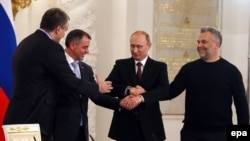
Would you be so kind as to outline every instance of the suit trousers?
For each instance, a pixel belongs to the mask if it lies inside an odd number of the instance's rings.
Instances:
[[[193,130],[189,128],[188,129],[184,127],[183,129],[182,127],[181,134],[181,141],[227,141],[227,132],[225,131],[209,131],[197,130]]]
[[[118,136],[117,141],[146,141],[142,132],[141,126],[140,119],[135,118],[137,117],[132,117],[132,120],[129,121],[131,122],[126,124],[132,125],[129,127],[131,127],[130,130],[126,131],[126,133],[120,133],[124,135],[119,135],[119,138]]]
[[[77,137],[75,141],[86,141],[85,134],[84,127],[80,126],[80,129],[78,133]]]

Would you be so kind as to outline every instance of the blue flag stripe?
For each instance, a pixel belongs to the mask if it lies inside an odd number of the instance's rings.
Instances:
[[[12,75],[11,62],[13,53],[16,47],[16,42],[15,33],[10,20],[1,3],[0,5],[0,44],[1,42],[0,47],[0,87],[2,87],[4,91],[7,95],[10,98],[12,91],[13,84]]]

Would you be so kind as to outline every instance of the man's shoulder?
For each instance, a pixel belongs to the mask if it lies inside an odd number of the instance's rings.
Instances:
[[[80,61],[79,62],[80,66],[91,69],[93,68],[88,64],[84,62]]]
[[[133,62],[133,59],[131,58],[125,58],[121,59],[117,59],[115,62],[117,63],[115,64],[119,64],[122,63],[120,64],[131,62]]]
[[[147,61],[148,63],[149,64],[157,66],[167,66],[167,63],[160,61],[150,58],[149,57]]]

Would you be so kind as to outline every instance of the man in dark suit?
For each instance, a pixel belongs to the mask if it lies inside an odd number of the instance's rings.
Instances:
[[[53,8],[46,11],[42,18],[39,29],[21,41],[16,50],[13,57],[13,69],[14,87],[12,96],[4,120],[3,124],[39,123],[41,128],[42,140],[44,141],[48,141],[52,140],[52,130],[54,123],[54,116],[58,99],[63,88],[72,93],[66,93],[69,95],[77,95],[81,94],[92,99],[99,101],[106,106],[113,109],[118,109],[120,101],[116,99],[99,93],[99,89],[109,92],[112,86],[100,80],[98,85],[85,80],[77,79],[75,75],[70,68],[67,62],[62,46],[58,43],[63,36],[68,28],[69,17],[65,12],[58,8]]]
[[[163,127],[162,115],[160,109],[159,101],[167,99],[169,89],[169,85],[167,71],[167,67],[165,63],[156,61],[152,59],[148,56],[148,52],[151,47],[151,44],[149,36],[146,32],[142,31],[136,31],[131,35],[130,40],[130,49],[132,57],[130,58],[118,60],[116,62],[113,69],[109,75],[106,80],[112,81],[113,89],[110,94],[115,97],[121,98],[121,99],[128,95],[129,95],[130,99],[127,99],[128,101],[127,105],[134,106],[138,105],[136,108],[130,111],[125,109],[115,110],[114,113],[109,133],[109,137],[118,141],[163,141],[165,138],[164,125]],[[136,64],[139,62],[143,65],[137,68]]]
[[[89,141],[88,122],[88,118],[87,114],[88,108],[88,97],[80,94],[79,95],[75,95],[63,94],[59,100],[59,103],[57,108],[55,125],[53,137],[54,137],[54,141]],[[89,53],[89,48],[91,37],[89,34],[84,31],[79,29],[76,29],[69,32],[66,38],[65,44],[66,46],[65,52],[66,58],[73,72],[75,72],[77,77],[84,80],[88,81],[95,84],[94,74],[92,68],[88,65],[82,61],[85,55]],[[74,67],[74,62],[79,63],[78,66]],[[64,90],[64,93],[71,93],[70,91]],[[94,100],[94,103],[102,105],[102,104]],[[79,69],[81,71],[75,71],[75,69]],[[111,81],[106,82],[111,84]],[[104,91],[99,91],[102,92]]]

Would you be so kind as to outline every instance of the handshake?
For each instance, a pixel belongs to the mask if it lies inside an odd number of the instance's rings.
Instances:
[[[140,95],[146,92],[145,89],[138,85],[135,87],[129,87],[129,94],[124,98],[120,101],[120,106],[128,110],[131,110],[137,107],[140,103],[144,102],[144,100],[143,96]]]
[[[144,102],[144,100],[142,96],[140,95],[146,92],[145,89],[138,85],[134,87],[130,87],[126,88],[130,91],[127,92],[129,92],[127,96],[123,98],[120,102],[120,106],[128,110],[131,110],[137,107],[140,103]],[[99,89],[100,93],[109,93],[113,89],[112,82],[110,81],[104,81],[99,79],[97,75],[96,77],[96,81],[99,86]]]

